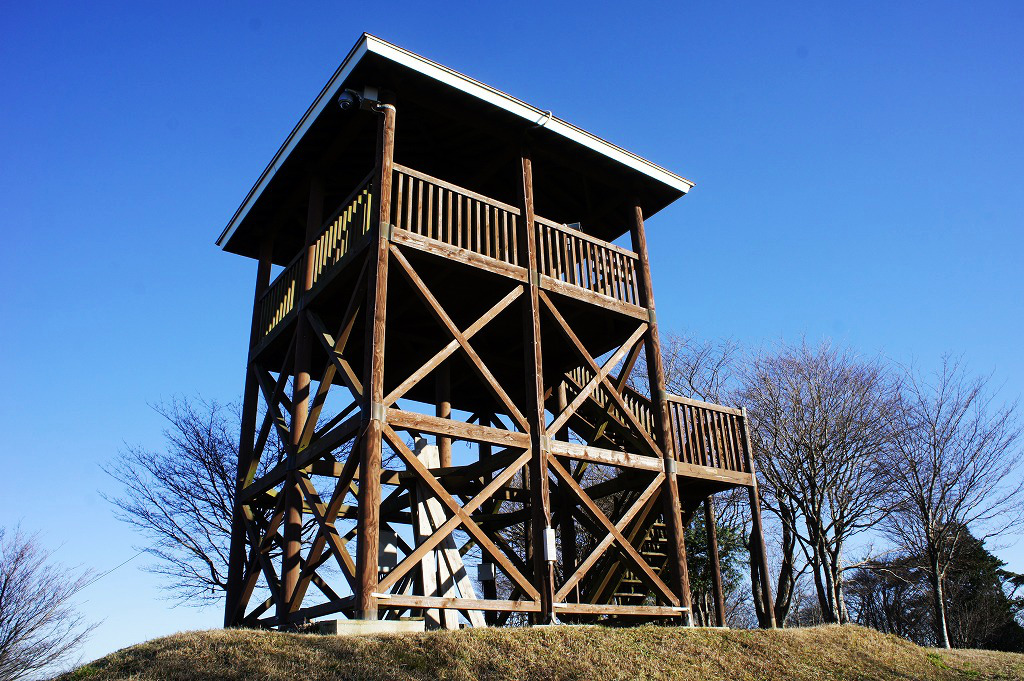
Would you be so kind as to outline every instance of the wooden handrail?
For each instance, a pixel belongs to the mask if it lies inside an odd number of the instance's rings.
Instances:
[[[742,415],[742,409],[730,407],[672,394],[667,394],[667,402],[674,402],[691,406],[714,410],[740,416]]]
[[[637,254],[633,251],[586,233],[582,231],[540,216],[535,216],[536,222],[548,227],[565,232],[577,238],[583,239],[603,248],[607,248],[620,253],[631,258],[638,258]]]
[[[639,259],[635,253],[582,232],[544,219],[537,219],[537,233],[538,267],[540,274],[593,292],[611,299],[636,306],[640,304],[638,277]]]
[[[429,175],[420,171],[395,163],[394,169],[404,174],[424,181],[434,185],[505,210],[513,214],[518,216],[520,212],[519,208],[499,201],[465,188]]]
[[[395,178],[392,184],[392,220],[394,228],[512,265],[519,265],[520,223],[519,210],[515,207],[418,171],[396,164],[394,168]]]
[[[744,473],[751,473],[746,443],[742,435],[744,417],[741,410],[677,396],[671,396],[667,399],[671,423],[671,430],[678,460],[686,463]]]
[[[743,410],[670,394],[667,398],[673,444],[678,460],[685,463],[743,473],[750,473],[749,460],[743,435]],[[623,391],[624,402],[650,434],[654,432],[654,419],[650,401],[646,396],[627,386]],[[566,373],[568,383],[574,392],[579,391],[593,377],[585,367],[580,367]],[[619,409],[599,390],[591,395],[591,400],[611,415]]]

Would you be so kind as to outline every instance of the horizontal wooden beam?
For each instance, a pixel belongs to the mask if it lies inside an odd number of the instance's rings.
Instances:
[[[461,422],[392,408],[386,409],[386,422],[394,428],[405,428],[429,434],[444,435],[471,442],[496,444],[508,447],[514,447],[524,450],[530,448],[530,438],[529,434]]]
[[[750,474],[718,468],[703,466],[681,462],[676,462],[677,475],[682,477],[716,481],[736,486],[750,487],[754,485],[754,477]]]
[[[683,615],[688,609],[684,607],[664,606],[636,606],[601,604],[569,603],[555,603],[554,607],[557,613],[566,614],[624,615],[631,616],[666,617],[678,617]]]
[[[662,472],[664,468],[663,458],[647,456],[589,446],[576,443],[565,442],[556,440],[548,440],[549,450],[552,454],[573,459],[589,461],[595,463],[658,472]]]
[[[479,254],[475,252],[439,241],[401,229],[395,228],[392,237],[392,243],[399,245],[406,246],[451,260],[459,261],[480,269],[513,279],[522,282],[528,282],[528,269]]]
[[[407,608],[478,610],[521,612],[539,612],[541,608],[540,603],[535,601],[509,600],[493,600],[458,598],[431,597],[407,595],[374,594],[378,599],[378,607],[386,609]]]
[[[614,298],[579,287],[545,275],[540,275],[540,288],[606,308],[636,319],[646,321],[650,318],[646,309],[620,301]]]
[[[729,407],[717,404],[680,396],[669,393],[666,393],[666,400],[671,403],[673,402],[709,410],[741,416],[743,415],[742,409]]]

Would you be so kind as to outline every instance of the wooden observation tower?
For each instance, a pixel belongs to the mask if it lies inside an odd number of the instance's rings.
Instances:
[[[689,191],[691,182],[504,93],[365,33],[286,140],[217,241],[223,249],[258,261],[246,374],[225,625],[289,628],[329,614],[365,620],[420,616],[436,626],[502,624],[514,616],[532,621],[692,621],[684,535],[687,522],[701,507],[713,519],[712,495],[731,488],[748,488],[753,518],[752,558],[769,593],[752,457],[744,412],[666,393],[643,221]],[[630,387],[638,366],[644,367],[651,397]],[[717,575],[717,546],[711,532],[708,552]],[[716,622],[725,620],[719,580]]]

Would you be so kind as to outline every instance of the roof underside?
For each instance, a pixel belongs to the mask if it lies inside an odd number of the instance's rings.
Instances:
[[[275,232],[274,262],[284,263],[301,248],[308,200],[308,179],[312,174],[323,178],[328,210],[342,200],[372,168],[376,135],[376,115],[362,111],[342,111],[334,102],[343,89],[373,86],[397,94],[395,161],[514,205],[520,148],[528,142],[533,159],[536,212],[558,222],[580,222],[586,232],[612,241],[628,229],[629,207],[638,201],[649,217],[687,192],[692,183],[519,100],[365,33],[284,143],[216,242],[225,250],[255,258],[262,233]]]

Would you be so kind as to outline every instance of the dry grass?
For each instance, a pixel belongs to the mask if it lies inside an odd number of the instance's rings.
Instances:
[[[931,651],[892,636],[853,626],[770,631],[731,631],[644,626],[625,630],[590,627],[470,630],[409,635],[338,637],[221,630],[185,633],[159,639],[119,651],[59,679],[91,678],[100,681],[120,679],[183,681],[213,680],[442,679],[693,679],[845,681],[875,679],[927,680],[966,679],[1024,679],[1024,655],[971,651]]]

